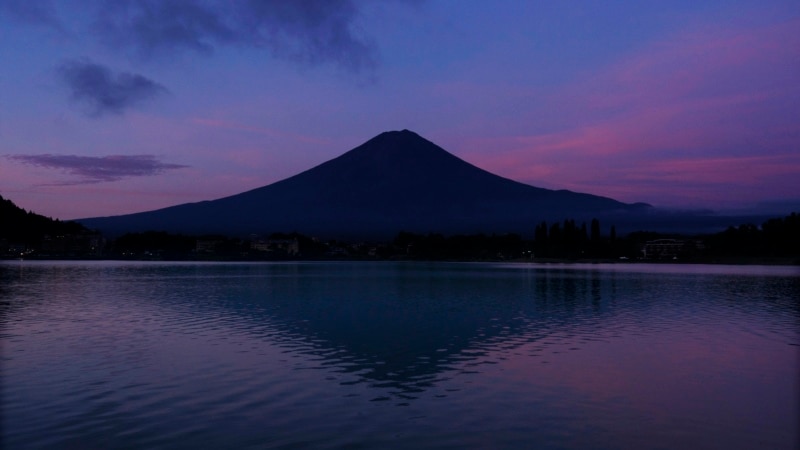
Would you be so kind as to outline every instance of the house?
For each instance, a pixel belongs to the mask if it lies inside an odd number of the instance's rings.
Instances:
[[[216,252],[218,247],[223,241],[219,239],[197,239],[196,243],[195,250],[198,254],[212,254]]]
[[[300,253],[299,242],[297,238],[287,239],[256,239],[251,237],[250,247],[251,251],[254,251],[270,253],[280,253],[289,256],[298,256]]]
[[[673,259],[677,258],[679,254],[682,254],[685,246],[685,241],[678,239],[655,239],[657,240],[647,241],[642,250],[644,259]]]

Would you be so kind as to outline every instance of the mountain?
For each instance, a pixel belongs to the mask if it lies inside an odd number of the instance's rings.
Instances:
[[[155,230],[188,233],[218,233],[232,235],[260,234],[278,231],[295,231],[318,236],[344,238],[389,238],[399,231],[455,233],[490,233],[519,232],[529,234],[541,220],[560,221],[566,218],[589,221],[592,217],[624,219],[637,217],[650,208],[645,204],[627,204],[608,198],[583,193],[538,188],[495,175],[462,160],[413,132],[404,130],[382,133],[349,152],[290,178],[253,190],[216,200],[185,204],[147,212],[109,217],[81,219],[83,225],[109,233]]]

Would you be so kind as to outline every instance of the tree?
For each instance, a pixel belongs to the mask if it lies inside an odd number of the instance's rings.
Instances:
[[[599,220],[595,218],[593,218],[591,222],[591,233],[590,238],[592,242],[599,242],[600,240],[600,227]]]

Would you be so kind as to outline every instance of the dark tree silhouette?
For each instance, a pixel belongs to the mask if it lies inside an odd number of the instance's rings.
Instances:
[[[87,232],[91,231],[76,222],[68,221],[64,222],[27,211],[17,206],[11,201],[0,196],[0,239],[4,239],[10,242],[17,242],[33,246],[40,245],[45,236],[74,235]]]
[[[600,238],[600,227],[599,220],[595,218],[593,218],[591,222],[591,241],[594,242],[599,242]]]

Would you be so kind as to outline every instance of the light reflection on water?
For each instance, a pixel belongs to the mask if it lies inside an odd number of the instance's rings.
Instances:
[[[794,448],[798,443],[798,362],[800,311],[800,278],[796,267],[650,265],[531,265],[411,263],[318,263],[228,264],[0,262],[2,357],[2,431],[4,448],[76,447],[81,448],[312,447],[427,448]]]

